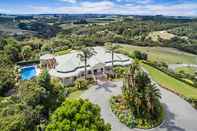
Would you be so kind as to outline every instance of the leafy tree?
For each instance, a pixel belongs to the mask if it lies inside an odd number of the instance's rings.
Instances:
[[[13,71],[11,71],[15,69],[11,68],[1,68],[0,66],[0,77],[1,75],[0,80],[0,96],[5,96],[5,95],[10,89],[14,88],[16,82],[15,79],[15,75]]]
[[[16,62],[20,60],[20,47],[19,47],[17,42],[12,39],[8,39],[10,40],[7,40],[7,43],[4,47],[4,52],[8,55],[10,60],[14,62]]]
[[[52,131],[57,130],[66,131],[79,130],[84,131],[88,130],[101,131],[109,131],[111,130],[111,126],[109,124],[105,124],[103,119],[101,118],[100,113],[100,109],[98,106],[91,103],[87,100],[81,100],[83,99],[76,100],[72,100],[68,99],[58,108],[57,108],[55,112],[50,116],[50,120],[49,123],[46,128],[46,131]]]
[[[85,47],[81,48],[80,52],[81,51],[78,55],[83,62],[84,60],[84,71],[85,73],[84,74],[86,80],[87,78],[87,68],[88,64],[87,66],[87,60],[92,57],[95,53],[94,49],[89,47]]]
[[[8,97],[1,100],[0,101],[0,127],[2,131],[34,131],[35,129],[36,124],[40,123],[39,118],[41,118],[40,114],[41,110],[42,110],[40,106],[35,107],[37,108],[33,108],[30,106],[25,105],[27,104],[21,103],[16,99],[18,98],[13,97]]]
[[[51,78],[47,70],[45,70],[37,77],[37,81],[40,86],[46,88],[44,89],[50,90],[51,88]]]
[[[39,84],[38,85],[36,81],[21,81],[21,83],[20,83],[18,88],[17,93],[21,101],[27,104],[33,106],[37,106],[35,105],[41,104],[42,100],[46,97],[44,96],[47,96],[47,93],[45,89],[46,88],[41,87]]]
[[[21,53],[23,57],[23,59],[26,59],[30,57],[31,55],[32,50],[31,46],[24,46],[21,51]]]

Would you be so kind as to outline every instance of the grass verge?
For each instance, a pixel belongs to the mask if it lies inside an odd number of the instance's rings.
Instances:
[[[150,75],[153,79],[155,81],[161,85],[161,86],[166,88],[172,91],[177,93],[181,96],[185,97],[186,98],[193,99],[197,99],[197,89],[178,80],[158,70],[153,67],[150,66],[146,64],[142,64],[143,67],[148,71]]]

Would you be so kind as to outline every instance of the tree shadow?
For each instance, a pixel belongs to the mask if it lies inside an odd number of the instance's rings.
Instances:
[[[165,122],[158,128],[164,129],[165,127],[166,131],[186,131],[186,130],[180,127],[178,127],[174,121],[175,119],[175,114],[170,111],[167,105],[163,103],[164,109],[166,113],[165,120]]]
[[[117,87],[115,86],[117,85],[111,82],[105,81],[107,82],[105,82],[101,84],[97,84],[96,86],[96,90],[102,89],[102,88],[106,90],[108,92],[112,92],[111,88]]]

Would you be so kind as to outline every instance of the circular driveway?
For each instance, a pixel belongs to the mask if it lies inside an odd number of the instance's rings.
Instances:
[[[196,110],[188,103],[184,100],[182,99],[178,96],[164,89],[159,87],[160,90],[162,94],[162,98],[161,101],[163,104],[165,108],[166,112],[166,118],[163,124],[156,128],[148,130],[149,131],[197,131],[197,110]],[[111,124],[112,126],[112,131],[145,131],[142,129],[130,129],[120,122],[117,118],[112,112],[110,108],[110,104],[109,101],[111,97],[112,96],[121,94],[121,92],[122,82],[116,82],[112,83],[116,85],[117,86],[113,86],[110,84],[108,84],[104,86],[95,86],[89,89],[83,93],[81,97],[87,99],[88,99],[92,102],[99,105],[101,109],[101,114],[105,121]]]

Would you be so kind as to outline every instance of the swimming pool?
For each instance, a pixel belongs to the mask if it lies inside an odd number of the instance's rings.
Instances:
[[[37,74],[36,67],[34,66],[27,66],[29,67],[25,67],[21,68],[21,79],[24,80],[29,80],[36,76]]]

